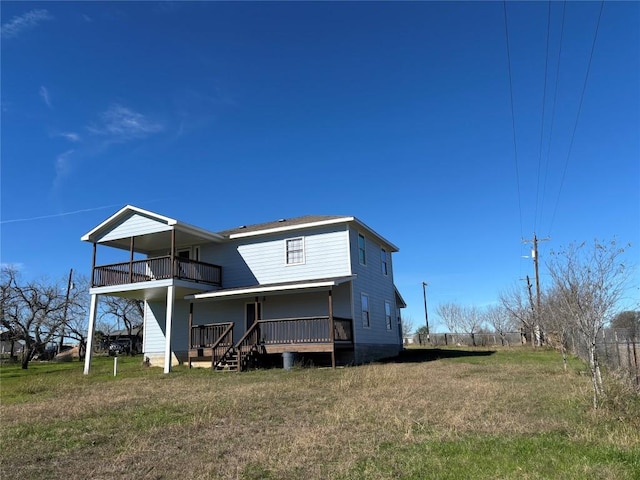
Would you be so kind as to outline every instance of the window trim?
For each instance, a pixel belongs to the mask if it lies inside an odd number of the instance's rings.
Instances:
[[[385,314],[385,318],[386,330],[388,331],[392,331],[392,317],[391,306],[391,302],[385,300],[384,302]]]
[[[361,292],[361,314],[362,324],[363,328],[367,328],[367,329],[371,328],[371,305],[369,300],[369,295]],[[367,310],[364,309],[364,298],[366,298]],[[366,317],[367,321],[365,324],[365,313],[366,311]]]
[[[360,265],[366,266],[367,265],[366,258],[366,236],[358,231],[358,241],[357,245],[358,249],[358,256]],[[363,243],[361,248],[360,242],[361,238]]]
[[[388,276],[388,272],[389,270],[388,266],[389,260],[389,256],[387,250],[383,247],[380,248],[381,260],[381,267],[382,273],[384,276]]]
[[[297,237],[286,238],[284,241],[284,246],[285,266],[291,266],[302,265],[306,263],[306,253],[305,236],[301,236]],[[300,251],[301,249],[301,261],[297,262],[289,262],[289,249],[288,249],[290,241],[295,241],[300,239],[301,246]],[[294,251],[298,251],[293,249],[292,254]]]

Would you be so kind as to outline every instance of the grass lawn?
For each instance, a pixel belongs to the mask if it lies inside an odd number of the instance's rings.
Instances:
[[[177,368],[168,376],[159,369],[141,367],[141,357],[119,359],[119,375],[113,378],[113,358],[95,358],[91,375],[83,376],[81,363],[32,364],[26,372],[15,366],[2,366],[0,371],[1,429],[0,473],[3,478],[56,479],[116,478],[125,479],[399,479],[640,479],[640,398],[628,395],[620,388],[610,389],[607,406],[597,411],[590,410],[590,382],[583,363],[573,359],[568,372],[563,371],[558,353],[519,348],[490,350],[411,350],[402,362],[336,369],[265,370],[242,373],[213,373],[204,369]]]

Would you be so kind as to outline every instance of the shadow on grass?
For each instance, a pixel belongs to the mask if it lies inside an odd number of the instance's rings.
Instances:
[[[417,363],[435,361],[441,359],[467,357],[481,357],[490,356],[496,353],[496,351],[490,350],[470,350],[450,349],[428,348],[416,349],[403,350],[398,356],[378,361],[381,363]]]

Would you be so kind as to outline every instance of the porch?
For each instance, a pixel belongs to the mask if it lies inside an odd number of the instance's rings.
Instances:
[[[288,352],[307,353],[331,353],[332,364],[335,368],[335,353],[337,349],[353,349],[353,327],[351,319],[328,316],[317,317],[288,318],[259,320],[250,327],[238,342],[234,343],[233,336],[233,322],[202,325],[190,325],[189,346],[189,366],[195,361],[211,361],[211,369],[216,370],[227,370],[241,371],[253,366],[259,366],[260,355]]]

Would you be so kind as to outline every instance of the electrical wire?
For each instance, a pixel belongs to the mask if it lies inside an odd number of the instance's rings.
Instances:
[[[556,105],[559,80],[560,74],[560,70],[564,33],[566,6],[567,2],[564,0],[563,5],[560,36],[559,47],[556,68],[556,75],[552,106],[550,129],[548,145],[546,156],[545,177],[544,175],[543,188],[541,202],[541,218],[544,211],[544,203],[546,196],[546,191],[549,167],[551,147],[555,122]]]
[[[555,205],[549,230],[549,235],[554,223],[561,194],[565,181],[570,157],[581,112],[585,93],[590,71],[601,19],[604,6],[604,0],[601,0],[601,4],[591,49],[588,63],[584,81],[581,94],[570,142],[559,189]]]
[[[513,93],[513,87],[511,65],[511,60],[509,40],[508,23],[507,15],[506,0],[503,0],[504,23],[505,27],[506,49],[507,53],[508,75],[509,80],[510,100],[512,123],[514,154],[516,176],[516,180],[520,228],[521,238],[524,238],[523,231],[522,210],[519,171],[517,146],[516,139],[516,132]]]
[[[542,156],[544,132],[545,111],[548,69],[549,51],[550,24],[551,18],[551,2],[548,0],[547,30],[545,62],[543,94],[540,133],[539,152],[536,191],[536,198],[534,214],[534,232],[536,231],[538,215],[538,209],[540,189],[540,176],[541,172]]]

